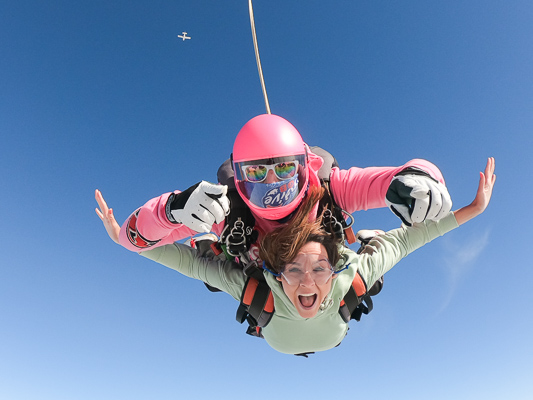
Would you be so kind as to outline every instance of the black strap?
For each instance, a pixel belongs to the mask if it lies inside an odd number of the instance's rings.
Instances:
[[[359,313],[359,311],[366,314],[371,311],[369,309],[366,313],[364,309],[368,309],[368,306],[362,305],[363,301],[369,298],[366,283],[358,271],[357,274],[342,301],[339,309],[339,313],[344,321],[347,323],[352,319],[360,320],[360,314],[359,319],[355,318]],[[359,293],[356,292],[354,285],[359,288]],[[372,304],[370,308],[372,308]]]
[[[370,295],[366,294],[361,300],[361,303],[359,304],[358,305],[352,313],[350,317],[350,318],[355,320],[359,322],[362,316],[362,314],[368,314],[373,308],[373,302],[370,296]]]
[[[249,277],[246,283],[241,296],[240,304],[237,310],[236,319],[240,324],[247,320],[252,329],[265,327],[270,321],[273,315],[274,311],[270,312],[265,309],[271,295],[271,290],[266,281]],[[248,305],[246,301],[248,297],[252,297]],[[254,291],[254,285],[256,286]]]
[[[309,355],[315,354],[315,352],[305,352],[307,353],[303,353],[295,354],[295,356],[301,356],[307,358],[308,358]]]

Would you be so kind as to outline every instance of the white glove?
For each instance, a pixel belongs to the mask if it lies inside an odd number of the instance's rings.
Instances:
[[[444,217],[450,212],[452,205],[452,201],[447,189],[443,184],[428,176],[416,174],[396,175],[392,180],[386,195],[386,203],[393,212],[401,219],[403,223],[409,226],[413,223],[418,223],[426,220],[438,220]]]
[[[178,194],[172,194],[169,198],[166,205],[166,213],[167,217],[171,222],[183,224],[189,228],[197,232],[210,232],[213,224],[222,222],[230,209],[230,205],[228,197],[226,196],[228,187],[224,185],[213,184],[205,181],[201,181],[182,192]]]

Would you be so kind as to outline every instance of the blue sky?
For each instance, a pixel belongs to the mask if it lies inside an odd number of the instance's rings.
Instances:
[[[272,112],[292,121],[307,142],[331,150],[342,167],[397,166],[413,158],[426,158],[441,167],[456,209],[471,202],[487,157],[495,156],[498,179],[491,204],[482,216],[409,256],[386,275],[384,290],[375,300],[375,310],[360,323],[354,323],[340,347],[305,359],[276,353],[262,341],[248,336],[234,318],[236,304],[228,295],[210,293],[200,284],[111,243],[94,212],[94,190],[99,187],[121,223],[138,205],[163,192],[186,188],[202,179],[215,181],[218,165],[229,156],[234,138],[244,122],[265,111],[253,49],[246,1],[6,1],[0,3],[0,167],[2,172],[0,222],[0,399],[104,399],[249,398],[244,380],[250,375],[256,399],[286,398],[361,397],[396,399],[525,399],[532,390],[532,275],[528,230],[532,222],[529,203],[533,195],[529,170],[533,143],[533,4],[529,1],[259,1],[254,1],[257,35]],[[400,221],[387,209],[357,212],[357,228],[395,229]],[[176,38],[185,30],[192,40]]]

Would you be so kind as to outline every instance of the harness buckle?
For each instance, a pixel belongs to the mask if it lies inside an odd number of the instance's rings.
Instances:
[[[326,209],[323,214],[323,219],[324,225],[329,226],[337,237],[341,238],[344,242],[344,230],[343,226],[337,219],[329,209]]]
[[[241,218],[239,217],[231,229],[229,234],[225,237],[226,251],[233,257],[239,257],[240,253],[244,253],[246,249],[245,225]]]

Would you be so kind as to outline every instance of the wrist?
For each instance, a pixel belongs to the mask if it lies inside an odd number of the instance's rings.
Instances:
[[[454,214],[459,225],[461,225],[470,220],[476,217],[482,213],[483,211],[474,201],[473,203],[458,210],[454,211]]]

